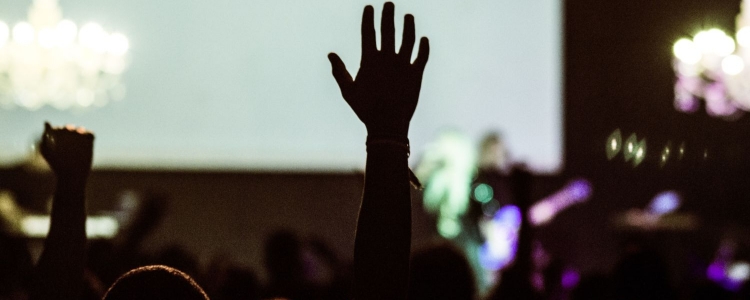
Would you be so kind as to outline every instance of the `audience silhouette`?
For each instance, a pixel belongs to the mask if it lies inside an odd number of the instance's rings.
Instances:
[[[263,249],[268,281],[264,286],[254,270],[234,263],[227,256],[218,256],[207,271],[202,270],[198,256],[179,245],[164,248],[156,255],[143,254],[141,248],[149,234],[156,228],[167,210],[169,196],[156,192],[147,193],[119,235],[112,240],[86,241],[86,188],[93,160],[94,135],[84,128],[71,125],[56,128],[46,122],[39,147],[56,180],[50,216],[50,228],[36,266],[23,239],[0,229],[0,299],[64,300],[81,299],[125,300],[130,299],[178,299],[213,300],[266,299],[413,299],[455,299],[677,299],[680,295],[670,286],[668,267],[656,251],[642,247],[629,248],[610,275],[587,275],[574,290],[564,286],[565,263],[555,258],[541,268],[534,260],[534,231],[527,217],[522,218],[515,258],[512,264],[491,277],[500,278],[487,296],[477,288],[477,269],[461,248],[446,239],[411,253],[411,172],[408,165],[410,123],[418,104],[423,75],[431,51],[427,37],[420,38],[416,60],[410,61],[416,42],[414,16],[405,14],[401,47],[396,53],[395,5],[387,1],[383,7],[380,28],[381,35],[380,50],[376,45],[374,7],[364,7],[361,26],[361,62],[354,77],[336,53],[328,54],[334,78],[345,101],[367,129],[365,178],[356,230],[351,271],[320,238],[306,239],[291,230],[279,230],[269,235]],[[532,206],[533,175],[523,167],[514,167],[509,176],[492,164],[478,179],[498,182],[498,190],[527,216]],[[747,295],[746,285],[734,294],[713,283],[701,281],[692,294],[694,299],[730,299]],[[478,219],[484,213],[478,205],[471,218]],[[499,143],[497,137],[487,143]]]

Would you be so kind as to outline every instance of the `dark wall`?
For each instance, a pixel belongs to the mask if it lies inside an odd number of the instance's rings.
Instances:
[[[750,225],[746,216],[750,210],[748,182],[750,165],[750,120],[747,116],[732,122],[707,116],[703,107],[694,114],[679,113],[673,107],[675,74],[672,68],[672,44],[681,37],[690,37],[702,29],[717,27],[732,35],[735,31],[735,20],[740,8],[740,0],[601,1],[593,0],[570,0],[565,2],[565,140],[566,162],[565,176],[582,176],[591,179],[595,187],[595,196],[585,207],[577,208],[559,219],[555,236],[570,232],[572,241],[556,241],[558,250],[573,258],[580,265],[594,269],[611,267],[620,245],[628,234],[611,225],[612,218],[626,209],[645,206],[657,192],[670,189],[680,191],[684,196],[683,212],[695,214],[702,220],[696,229],[688,231],[665,231],[649,234],[667,252],[684,251],[679,255],[703,257],[712,255],[719,238],[730,228]],[[611,161],[605,156],[605,143],[609,134],[619,127],[625,138],[632,133],[647,140],[648,149],[646,159],[642,165],[635,167],[624,162],[622,154]],[[686,142],[686,158],[681,161],[671,160],[663,167],[659,166],[660,151],[669,142],[674,146]],[[702,156],[704,150],[710,155],[704,160]]]

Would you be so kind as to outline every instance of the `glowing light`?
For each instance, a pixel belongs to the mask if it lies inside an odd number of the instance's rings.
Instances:
[[[75,41],[77,34],[78,30],[77,25],[73,22],[69,20],[62,20],[56,27],[56,33],[58,37],[59,44],[62,46],[66,46],[71,44]]]
[[[114,33],[109,36],[107,48],[108,52],[114,55],[124,55],[128,51],[129,47],[129,42],[127,38],[122,34],[118,33]]]
[[[709,30],[700,32],[694,36],[693,41],[696,46],[704,53],[708,53],[723,56],[731,54],[735,49],[734,40],[726,35],[722,30],[714,28]]]
[[[438,233],[445,238],[449,239],[454,238],[460,233],[461,227],[458,221],[454,219],[446,218],[441,218],[438,222],[437,226],[438,228]]]
[[[486,203],[492,200],[494,195],[494,192],[492,187],[487,184],[482,183],[476,186],[473,193],[475,199],[478,201],[482,203]]]
[[[97,52],[101,53],[107,50],[108,43],[108,38],[107,34],[104,30],[99,24],[95,23],[86,23],[80,30],[78,37],[80,44],[91,49]]]
[[[680,206],[682,201],[680,196],[677,192],[673,191],[665,191],[656,195],[651,202],[649,206],[649,211],[654,214],[661,215],[667,214],[676,211]]]
[[[522,220],[522,214],[518,207],[511,205],[506,205],[497,211],[495,215],[487,225],[486,241],[480,248],[478,253],[480,265],[487,270],[498,270],[508,265],[513,259],[515,255],[517,246],[517,236]]]
[[[5,23],[0,22],[0,108],[12,109],[16,106],[30,110],[35,110],[47,105],[62,110],[71,108],[78,109],[93,106],[101,107],[112,101],[124,98],[124,90],[120,75],[127,69],[129,60],[126,54],[130,46],[126,37],[119,33],[109,34],[100,24],[90,23],[80,27],[72,21],[64,18],[57,0],[34,0],[28,11],[27,20],[15,24],[10,30]],[[88,90],[81,94],[79,90]]]
[[[591,196],[593,189],[590,182],[584,179],[577,179],[568,184],[557,192],[539,201],[530,207],[528,214],[529,222],[534,225],[542,225],[549,222],[560,212],[573,205],[587,201]]]
[[[34,39],[35,32],[34,27],[30,24],[26,22],[18,22],[13,28],[13,41],[21,45],[25,45],[33,43]]]
[[[643,162],[646,156],[646,152],[647,150],[646,145],[646,141],[647,140],[643,139],[636,146],[635,154],[634,156],[633,163],[634,167],[636,167]]]
[[[56,32],[52,29],[48,28],[44,28],[38,32],[38,40],[39,44],[42,48],[46,48],[48,49],[54,47],[58,44],[58,36]]]
[[[622,146],[622,138],[620,130],[617,129],[611,133],[608,139],[608,142],[605,151],[606,155],[609,160],[613,159],[620,151]]]
[[[88,238],[109,238],[114,237],[119,229],[119,224],[115,218],[107,216],[91,216],[86,218],[86,232]],[[21,221],[21,229],[24,234],[30,237],[42,238],[47,236],[50,225],[50,217],[47,215],[27,215]]]
[[[722,69],[726,74],[731,75],[736,75],[740,73],[744,70],[744,62],[742,58],[736,55],[729,55],[723,59],[721,65],[722,65]]]
[[[700,61],[702,55],[700,50],[693,42],[688,39],[683,38],[679,40],[674,44],[673,49],[674,54],[679,60],[688,64],[695,64]]]
[[[672,143],[668,142],[664,149],[662,151],[661,155],[661,159],[660,166],[663,167],[667,164],[666,163],[671,155],[670,144]]]
[[[746,47],[750,46],[750,27],[743,27],[737,32],[736,36],[737,42],[740,46],[745,47]]]
[[[747,281],[750,277],[750,264],[744,262],[736,262],[730,265],[726,272],[729,279],[736,282],[742,282]]]
[[[637,149],[636,148],[637,138],[635,134],[631,134],[625,142],[626,146],[626,150],[624,152],[624,157],[625,161],[628,161],[633,158],[634,154]]]
[[[557,210],[554,204],[550,202],[543,201],[537,204],[536,204],[530,208],[529,213],[529,220],[531,224],[538,225],[544,224],[552,220],[556,214]]]
[[[0,22],[0,48],[1,48],[6,45],[9,39],[10,35],[10,30],[7,24],[1,21]]]
[[[682,159],[684,156],[685,147],[685,143],[684,142],[682,143],[681,144],[679,148],[679,159]]]

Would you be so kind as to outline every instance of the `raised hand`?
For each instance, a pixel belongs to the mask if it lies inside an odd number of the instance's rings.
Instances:
[[[370,136],[380,136],[407,137],[410,121],[416,108],[421,86],[423,72],[429,56],[429,43],[427,38],[422,37],[415,63],[410,63],[415,40],[414,16],[407,14],[404,18],[404,28],[401,48],[397,54],[395,50],[394,4],[388,1],[384,6],[381,25],[381,50],[377,50],[372,6],[365,6],[362,23],[362,54],[360,68],[354,81],[339,56],[333,52],[329,54],[333,75],[339,86],[343,97],[366,127]]]
[[[72,125],[68,125],[64,127],[52,127],[49,123],[45,123],[45,130],[42,138],[41,147],[41,153],[56,175],[83,179],[88,175],[91,169],[93,153],[93,142],[94,138],[93,134],[82,127],[76,127]]]
[[[86,219],[85,198],[86,183],[91,169],[94,136],[83,128],[70,125],[63,127],[53,127],[46,123],[40,147],[41,153],[57,177],[57,182],[52,207],[49,233],[44,243],[44,249],[34,272],[30,294],[30,300],[80,299],[84,271],[86,236],[85,223]]]

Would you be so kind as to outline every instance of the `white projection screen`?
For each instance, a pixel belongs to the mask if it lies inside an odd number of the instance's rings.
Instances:
[[[336,51],[354,75],[360,60],[360,22],[364,5],[375,5],[377,34],[383,2],[340,0],[214,0],[210,1],[142,0],[59,0],[65,18],[80,24],[96,21],[107,30],[121,32],[130,38],[130,66],[122,79],[128,90],[124,99],[100,108],[77,111],[60,111],[48,106],[33,112],[22,109],[0,110],[0,165],[12,165],[28,154],[46,119],[54,124],[74,123],[89,128],[96,133],[95,160],[96,168],[155,169],[192,169],[349,171],[364,168],[366,130],[339,94],[326,55]],[[562,165],[562,15],[561,0],[492,0],[460,1],[413,0],[396,2],[397,50],[405,13],[415,15],[417,37],[428,36],[432,47],[424,78],[420,101],[411,125],[412,164],[417,162],[426,145],[443,129],[459,129],[478,142],[487,131],[501,131],[514,161],[527,163],[534,171],[546,173],[559,171]],[[31,0],[0,0],[0,20],[12,25],[25,19]]]

